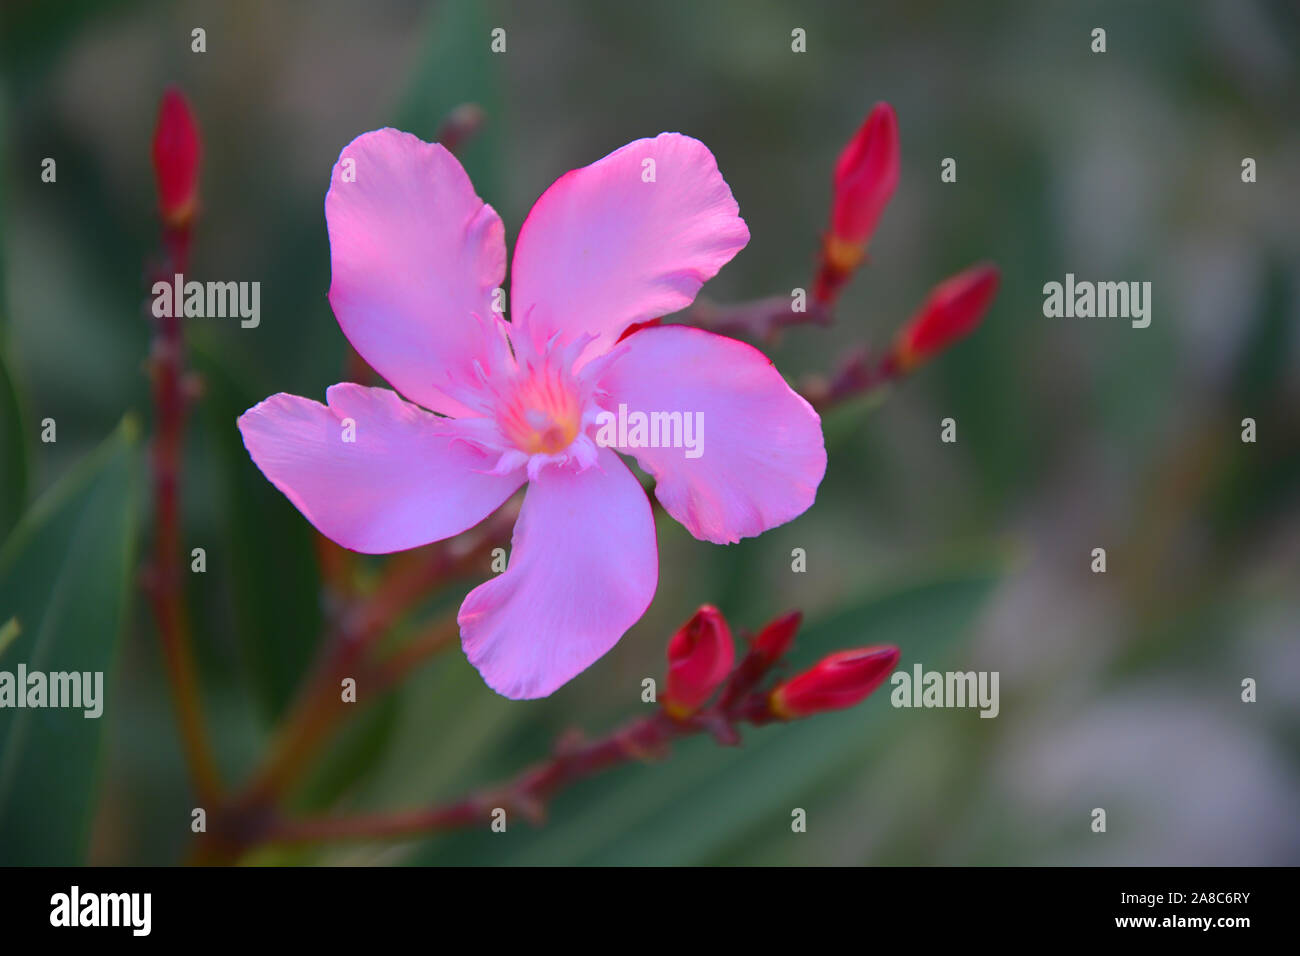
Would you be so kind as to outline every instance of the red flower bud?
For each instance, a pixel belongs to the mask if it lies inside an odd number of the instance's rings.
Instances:
[[[1000,275],[998,268],[991,264],[980,264],[947,279],[933,289],[918,312],[900,331],[896,339],[893,356],[898,365],[905,370],[933,355],[974,330],[982,319],[997,291]]]
[[[716,607],[705,605],[671,638],[667,649],[668,663],[667,684],[663,705],[673,717],[683,717],[695,711],[709,698],[730,672],[734,661],[734,649],[729,626]]]
[[[881,684],[893,669],[900,657],[898,648],[891,646],[876,646],[839,652],[826,657],[813,667],[775,688],[768,701],[773,714],[785,720],[809,716],[816,713],[852,707],[864,699]]]
[[[817,302],[830,303],[837,297],[840,289],[865,256],[867,246],[879,218],[897,187],[900,165],[897,119],[891,105],[881,102],[874,107],[857,133],[844,148],[835,166],[830,230],[825,238],[814,294]]]
[[[163,95],[152,145],[152,156],[159,199],[160,213],[165,223],[172,228],[182,229],[189,225],[197,209],[199,169],[202,149],[197,122],[187,99],[179,90],[170,87]]]
[[[900,168],[899,140],[896,114],[890,104],[881,102],[874,107],[857,133],[842,151],[834,170],[834,194],[831,225],[831,237],[843,243],[865,249],[879,218],[897,187]]]
[[[765,665],[770,666],[786,654],[792,645],[802,620],[802,612],[794,611],[775,619],[768,623],[751,642],[751,651],[762,658]]]

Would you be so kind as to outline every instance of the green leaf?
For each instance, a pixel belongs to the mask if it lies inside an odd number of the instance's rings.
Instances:
[[[108,14],[127,12],[141,6],[141,0],[68,0],[58,3],[6,3],[0,7],[0,71],[27,89],[38,85],[59,61],[57,54],[80,37],[85,37],[89,21],[101,20]]]
[[[226,495],[225,513],[229,515],[226,553],[236,557],[229,569],[234,589],[237,638],[264,717],[272,721],[282,713],[313,662],[322,628],[319,575],[313,548],[313,531],[309,523],[262,474],[246,453],[236,423],[237,417],[262,398],[211,357],[196,349],[191,356],[204,382],[202,413]]]
[[[381,700],[366,708],[354,719],[348,722],[334,740],[295,801],[296,806],[314,808],[329,807],[370,773],[382,759],[399,717],[400,697],[396,694],[386,694]]]
[[[8,366],[7,351],[7,316],[6,271],[4,260],[0,257],[0,542],[15,525],[25,504],[28,478],[28,466],[20,399],[14,378]],[[0,239],[5,235],[5,158],[7,154],[7,124],[8,112],[2,90],[0,90]],[[0,254],[4,244],[0,242]]]
[[[18,391],[7,366],[3,346],[0,342],[0,541],[14,527],[25,505],[28,479],[28,467],[25,434]]]
[[[30,672],[102,672],[103,714],[114,713],[112,674],[131,589],[136,522],[138,464],[136,424],[128,417],[100,447],[36,501],[0,549],[0,617],[16,616],[23,628],[4,657],[5,673],[15,674],[20,663]],[[87,718],[83,708],[0,708],[0,861],[7,865],[72,865],[82,863],[87,849],[104,726],[102,718]]]
[[[17,638],[21,633],[21,627],[20,623],[16,617],[12,617],[4,624],[0,626],[0,656],[2,656],[7,649]]]
[[[465,103],[477,103],[486,112],[484,125],[457,154],[470,176],[477,193],[500,212],[506,198],[501,191],[500,164],[504,149],[502,134],[504,101],[497,76],[504,56],[493,54],[490,47],[492,25],[483,6],[475,0],[449,0],[439,5],[428,20],[416,67],[405,95],[393,119],[395,126],[432,141],[440,124],[453,109]]]
[[[1277,393],[1289,369],[1288,356],[1293,355],[1296,330],[1290,306],[1295,300],[1296,284],[1291,270],[1280,262],[1270,262],[1264,290],[1248,326],[1233,375],[1232,390],[1236,406],[1242,408],[1256,408],[1266,403]]]
[[[778,858],[790,856],[790,807],[803,806],[831,781],[863,769],[905,719],[889,705],[888,686],[857,708],[782,725],[746,730],[740,748],[723,748],[704,738],[682,741],[663,763],[622,768],[585,782],[555,798],[550,822],[536,831],[520,820],[509,824],[509,839],[483,831],[427,840],[412,863],[659,865],[720,863],[736,847],[770,843]],[[832,617],[809,625],[799,637],[795,667],[833,650],[878,643],[897,643],[902,651],[901,670],[919,661],[932,668],[951,656],[1002,572],[1003,558],[958,561],[882,588]]]
[[[5,185],[8,181],[8,176],[6,159],[8,155],[8,118],[9,112],[4,89],[0,87],[0,254],[3,254],[3,237],[7,234],[5,213],[7,209]],[[7,275],[3,258],[0,258],[0,352],[4,348],[7,319]],[[4,534],[4,529],[0,529],[0,536]]]

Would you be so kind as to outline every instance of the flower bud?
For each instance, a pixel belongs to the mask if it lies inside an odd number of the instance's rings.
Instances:
[[[792,645],[802,621],[802,611],[793,611],[770,621],[751,642],[751,651],[760,656],[766,666],[770,666],[786,654]]]
[[[769,699],[770,711],[784,720],[805,717],[821,712],[852,707],[864,699],[884,681],[899,660],[900,651],[894,646],[875,646],[867,648],[838,652],[823,659],[812,668],[798,675],[774,689]]]
[[[833,301],[842,285],[861,262],[878,220],[898,185],[900,162],[897,118],[891,106],[882,102],[875,106],[860,129],[842,151],[834,171],[830,230],[825,238],[815,296],[820,303]]]
[[[694,712],[710,697],[731,671],[734,660],[734,649],[729,626],[716,607],[705,605],[671,638],[667,649],[668,663],[667,683],[663,704],[671,716],[681,718]]]
[[[190,224],[198,207],[198,180],[202,148],[197,123],[189,103],[183,94],[175,88],[169,88],[163,95],[152,145],[152,156],[159,199],[160,212],[165,225],[175,229],[183,229]]]
[[[470,139],[476,135],[483,126],[486,118],[484,110],[476,103],[464,103],[451,111],[438,128],[435,135],[435,141],[454,154]]]
[[[831,235],[841,242],[864,249],[872,236],[878,220],[897,187],[900,168],[899,138],[896,114],[890,104],[881,102],[875,106],[858,132],[842,151],[834,170],[834,197],[832,210]]]
[[[893,357],[901,369],[906,370],[944,349],[976,328],[993,300],[999,284],[1000,272],[993,264],[980,264],[949,278],[934,288],[918,312],[900,331],[895,342]]]

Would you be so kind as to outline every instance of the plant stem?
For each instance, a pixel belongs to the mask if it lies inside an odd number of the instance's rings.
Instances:
[[[261,842],[277,845],[394,838],[467,827],[490,821],[496,808],[519,813],[537,824],[544,819],[546,801],[557,791],[574,782],[623,763],[661,753],[671,740],[690,731],[656,711],[595,742],[558,752],[553,757],[530,768],[504,786],[469,795],[448,804],[407,811],[347,817],[322,816],[270,821]]]
[[[285,845],[361,840],[394,839],[491,823],[497,810],[520,814],[536,826],[544,822],[549,801],[557,792],[583,779],[629,762],[650,760],[666,756],[673,740],[703,732],[712,732],[724,743],[734,742],[717,733],[716,723],[721,720],[729,724],[742,720],[758,725],[775,719],[767,715],[766,694],[758,694],[746,699],[732,716],[708,714],[677,722],[661,710],[632,722],[605,737],[583,745],[562,744],[551,758],[529,768],[505,785],[474,793],[452,802],[421,809],[347,817],[331,816],[269,819],[259,843]]]
[[[829,307],[816,302],[809,302],[805,311],[793,311],[791,296],[778,295],[761,299],[731,304],[718,304],[705,299],[698,299],[686,313],[683,323],[722,335],[745,335],[763,342],[773,342],[782,329],[790,326],[807,325],[830,326],[834,318]]]
[[[739,743],[738,724],[760,726],[780,719],[770,709],[768,692],[751,690],[765,676],[775,662],[751,651],[724,683],[713,706],[683,719],[674,719],[662,710],[638,719],[598,740],[580,744],[571,735],[561,738],[552,757],[529,768],[504,785],[471,794],[449,803],[413,810],[355,816],[266,817],[256,843],[286,845],[357,840],[393,839],[490,823],[498,809],[521,814],[535,825],[544,822],[548,803],[557,792],[578,781],[629,762],[666,756],[674,740],[706,732],[726,746]]]
[[[155,510],[154,554],[146,579],[163,651],[184,750],[194,789],[203,802],[215,801],[220,791],[219,775],[202,716],[199,686],[195,667],[181,571],[184,561],[180,525],[180,489],[185,418],[189,399],[184,376],[182,319],[174,307],[171,314],[157,319],[151,362],[155,431],[151,449]],[[168,273],[185,271],[191,236],[187,229],[166,231]]]
[[[518,510],[509,503],[472,535],[394,557],[376,590],[345,611],[327,643],[323,657],[284,721],[265,759],[231,807],[245,813],[276,801],[297,781],[338,721],[349,713],[352,705],[340,701],[340,682],[347,677],[357,678],[359,688],[370,697],[397,682],[407,669],[450,644],[456,633],[455,620],[440,621],[377,667],[368,682],[362,680],[369,667],[366,657],[376,641],[418,601],[439,584],[481,568],[493,548],[507,540]],[[370,683],[375,690],[365,692],[365,683]]]
[[[804,383],[799,391],[817,411],[821,412],[856,397],[887,386],[901,377],[904,371],[892,357],[887,355],[884,359],[873,361],[864,349],[851,354],[840,366],[831,378],[813,377]]]

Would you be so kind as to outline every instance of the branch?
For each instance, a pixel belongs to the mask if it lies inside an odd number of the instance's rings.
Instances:
[[[170,314],[156,319],[150,364],[155,431],[151,445],[151,461],[155,508],[154,552],[143,582],[150,598],[164,654],[164,658],[192,783],[201,800],[212,801],[220,790],[218,770],[204,724],[181,573],[184,562],[180,524],[180,488],[185,420],[192,389],[188,388],[184,368],[184,347],[181,319],[175,307]],[[188,227],[165,230],[167,254],[157,277],[170,279],[171,274],[184,272],[188,263],[191,233]]]
[[[755,693],[742,700],[734,712],[726,714],[711,712],[678,722],[661,710],[632,722],[596,741],[579,745],[563,738],[552,757],[529,768],[502,786],[470,794],[451,803],[408,811],[348,817],[324,816],[269,820],[259,842],[277,845],[400,838],[469,827],[490,822],[497,808],[522,815],[536,826],[544,823],[551,798],[558,792],[583,779],[633,761],[648,761],[667,756],[671,744],[677,739],[709,732],[726,744],[736,741],[719,733],[719,724],[731,728],[735,723],[764,724],[776,719],[768,713],[766,693]]]
[[[358,687],[369,666],[365,657],[377,641],[420,600],[440,584],[481,569],[493,549],[508,541],[518,513],[518,504],[508,503],[476,530],[450,540],[393,557],[377,590],[343,610],[330,635],[320,661],[277,733],[266,757],[230,809],[236,814],[251,814],[279,798],[294,784],[337,723],[354,707],[340,700],[340,681],[346,677],[358,678]],[[441,622],[376,667],[373,682],[386,690],[402,676],[400,666],[411,666],[453,642],[446,635],[447,622]]]
[[[806,325],[829,326],[833,321],[833,314],[829,307],[816,302],[809,302],[805,311],[794,311],[791,297],[779,295],[742,303],[718,304],[705,299],[698,299],[686,312],[681,324],[687,324],[722,335],[744,335],[763,342],[774,341],[782,329],[792,326]]]
[[[767,343],[773,343],[784,328],[803,325],[830,326],[835,318],[829,302],[811,301],[806,311],[794,312],[789,296],[773,296],[747,302],[723,305],[700,299],[684,314],[681,323],[719,334],[746,337]],[[899,378],[904,371],[891,354],[873,362],[864,348],[851,353],[831,377],[809,376],[798,391],[820,412],[853,398],[880,388]],[[656,320],[643,325],[656,324]]]
[[[873,361],[864,348],[849,355],[829,379],[821,376],[810,376],[798,390],[814,408],[820,412],[856,397],[886,386],[902,377],[903,370],[891,354],[880,360]]]
[[[667,756],[674,740],[707,732],[723,745],[739,744],[738,725],[759,726],[782,719],[771,710],[769,691],[756,690],[783,652],[767,653],[756,643],[719,689],[714,706],[677,720],[662,709],[632,722],[602,738],[582,744],[572,733],[560,738],[551,757],[531,767],[503,785],[470,794],[452,802],[414,810],[347,817],[325,815],[299,818],[268,817],[253,842],[282,845],[359,840],[392,839],[470,827],[491,821],[495,809],[521,814],[536,826],[544,822],[550,800],[568,786],[599,773],[635,761],[649,761]],[[798,617],[782,619],[797,627]]]

